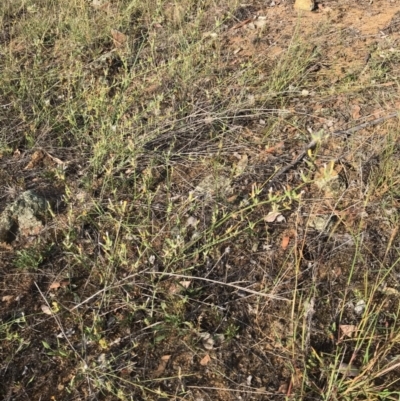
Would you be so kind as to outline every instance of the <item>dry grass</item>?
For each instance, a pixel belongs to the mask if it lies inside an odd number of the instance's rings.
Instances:
[[[334,18],[316,22],[297,15],[287,3],[263,10],[259,3],[244,6],[235,1],[112,1],[108,2],[23,0],[0,3],[0,156],[0,211],[29,189],[46,198],[51,206],[40,231],[30,236],[20,232],[1,247],[0,394],[4,400],[46,399],[61,400],[252,400],[365,400],[398,399],[399,314],[398,185],[400,178],[398,122],[395,118],[347,135],[328,135],[396,111],[399,57],[396,49],[400,36],[395,30],[371,38],[346,28],[337,31]],[[253,30],[236,25],[258,12],[262,15],[273,12],[293,18],[294,26],[280,25],[278,17]],[[279,175],[314,138],[315,144],[296,165]],[[361,47],[371,55],[366,65],[361,54],[349,61],[352,49]],[[358,13],[363,4],[353,6]]]

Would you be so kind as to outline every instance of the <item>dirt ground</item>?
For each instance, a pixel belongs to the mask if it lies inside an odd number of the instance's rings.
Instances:
[[[17,231],[0,245],[0,334],[0,395],[3,400],[299,400],[384,399],[385,393],[399,394],[397,361],[400,345],[397,341],[399,301],[398,222],[400,163],[399,126],[397,116],[373,125],[375,120],[399,110],[400,34],[400,5],[395,1],[320,1],[313,12],[298,12],[289,0],[240,4],[222,26],[213,48],[218,57],[213,78],[218,81],[218,69],[232,72],[232,82],[221,97],[246,98],[247,109],[228,111],[226,127],[222,117],[205,116],[206,137],[178,130],[167,163],[159,154],[171,137],[169,130],[150,140],[137,155],[137,165],[120,164],[117,172],[99,171],[91,177],[91,193],[83,185],[89,167],[75,145],[46,148],[46,130],[33,146],[9,140],[11,150],[0,155],[1,212],[28,189],[49,201],[52,212],[41,217],[41,224],[30,232]],[[292,72],[305,63],[307,67],[286,87],[276,78],[267,101],[258,90],[280,64]],[[20,17],[12,13],[3,19],[0,59],[20,50],[11,29]],[[300,161],[276,180],[271,177],[293,161],[315,137],[318,141]],[[242,83],[235,71],[257,70],[256,79]],[[207,8],[210,20],[227,14],[222,4]],[[149,73],[148,95],[158,94],[162,85],[152,84]],[[164,10],[164,19],[181,19],[176,11]],[[369,122],[363,130],[335,133]],[[227,132],[227,139],[213,141],[215,132]],[[115,191],[104,190],[114,173]],[[62,180],[53,172],[67,163]],[[62,59],[62,50],[52,47],[52,57]],[[2,106],[2,122],[13,113]],[[124,129],[128,130],[131,110],[127,110]],[[184,252],[179,254],[179,240],[185,241]],[[24,130],[30,121],[21,121]]]

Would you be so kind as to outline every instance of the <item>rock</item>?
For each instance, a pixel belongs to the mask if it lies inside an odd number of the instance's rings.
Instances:
[[[11,204],[7,206],[0,216],[0,242],[10,243],[16,238],[17,234],[24,236],[38,234],[43,227],[41,219],[48,208],[48,204],[45,199],[37,195],[31,191],[25,191]]]
[[[294,6],[295,9],[307,11],[313,11],[315,8],[315,1],[313,0],[296,0]]]
[[[17,221],[13,218],[12,214],[5,211],[1,214],[0,219],[0,243],[3,242],[9,243],[13,241],[15,238],[15,234],[17,230]]]

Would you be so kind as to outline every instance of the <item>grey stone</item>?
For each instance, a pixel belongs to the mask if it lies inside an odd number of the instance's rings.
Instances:
[[[0,242],[5,242],[9,243],[13,241],[17,234],[24,235],[28,235],[37,234],[43,227],[42,219],[48,207],[48,204],[45,199],[28,190],[22,193],[14,202],[7,206],[0,216]]]

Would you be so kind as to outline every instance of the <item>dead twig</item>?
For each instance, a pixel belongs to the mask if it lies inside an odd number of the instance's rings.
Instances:
[[[226,283],[202,277],[191,276],[178,274],[165,272],[146,272],[146,274],[159,274],[165,276],[172,277],[189,280],[196,280],[203,281],[223,286],[228,287],[234,288],[241,291],[251,294],[276,300],[286,301],[290,302],[292,300],[277,295],[271,294],[264,292],[255,291],[248,288],[237,285],[233,283]]]

